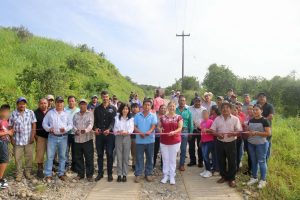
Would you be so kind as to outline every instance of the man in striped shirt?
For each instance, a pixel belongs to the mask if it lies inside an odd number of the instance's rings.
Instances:
[[[34,141],[36,125],[36,118],[34,113],[32,110],[26,109],[27,101],[25,97],[20,97],[17,101],[17,109],[10,114],[9,121],[9,129],[12,130],[12,129],[16,130],[13,138],[11,138],[11,142],[14,147],[15,164],[16,170],[16,181],[21,182],[22,180],[22,172],[23,174],[22,165],[22,156],[24,152],[25,160],[25,176],[27,179],[31,179],[34,177],[30,173],[32,169],[33,155]]]

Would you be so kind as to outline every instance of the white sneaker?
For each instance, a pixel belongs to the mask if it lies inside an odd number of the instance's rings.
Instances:
[[[175,185],[175,177],[171,176],[170,179],[170,185]]]
[[[0,187],[3,189],[10,187],[9,186],[7,182],[3,182],[5,181],[3,179],[0,183]]]
[[[212,173],[210,171],[206,171],[206,172],[203,176],[204,178],[208,178],[212,176]]]
[[[206,170],[201,173],[198,175],[202,176],[208,171]]]
[[[216,176],[220,175],[220,172],[215,171],[214,173],[213,171],[213,175]]]
[[[113,163],[113,167],[117,167],[117,165],[114,161]]]
[[[130,161],[129,160],[128,166],[132,166],[132,162]]]
[[[258,182],[258,179],[251,178],[249,182],[246,184],[249,186],[253,184]]]
[[[98,171],[99,167],[98,169],[98,164],[95,168],[96,171]]]
[[[242,162],[240,162],[239,167],[240,168],[242,168]]]
[[[258,187],[258,189],[261,189],[266,186],[266,181],[260,180]]]
[[[165,175],[163,179],[162,178],[161,183],[165,184],[169,179],[169,176],[167,175]]]

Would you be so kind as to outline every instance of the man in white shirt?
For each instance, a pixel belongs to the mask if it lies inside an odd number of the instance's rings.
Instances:
[[[201,140],[201,135],[189,135],[189,140],[188,138],[189,146],[189,151],[190,159],[190,163],[187,164],[187,166],[192,166],[197,164],[196,162],[195,149],[195,143],[197,139],[197,145],[198,149],[197,153],[198,153],[198,167],[203,167],[203,161],[202,150],[199,144]],[[202,106],[203,101],[202,101],[201,97],[197,96],[194,100],[194,105],[189,107],[188,109],[192,112],[194,128],[193,133],[201,133],[200,123],[202,122],[202,111],[207,109]]]
[[[173,99],[172,102],[173,100],[176,104],[176,107],[180,106],[179,105],[179,99],[180,93],[181,92],[177,91],[176,95]]]
[[[174,89],[173,91],[172,89],[170,97],[170,101],[174,101],[174,99],[176,96]]]
[[[55,101],[55,108],[48,111],[43,120],[42,126],[49,134],[47,144],[47,159],[44,170],[46,177],[46,181],[51,181],[52,173],[53,160],[56,148],[58,147],[59,163],[59,170],[58,175],[61,180],[65,181],[68,178],[64,175],[65,173],[66,152],[67,148],[68,133],[73,127],[73,123],[71,115],[68,111],[64,109],[64,100],[62,96],[58,96]]]
[[[112,104],[116,109],[117,110],[118,110],[118,106],[117,103],[118,105],[118,100],[116,95],[113,95],[113,99]]]

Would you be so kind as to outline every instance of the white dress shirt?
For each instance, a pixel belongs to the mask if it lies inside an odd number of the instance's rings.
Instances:
[[[124,132],[128,131],[128,133],[133,133],[134,129],[134,119],[132,116],[129,120],[128,117],[125,119],[124,120],[122,116],[120,120],[119,117],[120,116],[115,116],[115,122],[113,130],[116,134],[116,132],[122,130]]]
[[[188,109],[192,112],[193,120],[194,122],[195,120],[196,126],[195,124],[194,129],[197,129],[197,126],[199,126],[203,120],[202,115],[203,110],[207,110],[206,108],[202,106],[199,108],[195,108],[194,104],[192,107],[191,105]]]
[[[54,128],[54,133],[58,135],[60,135],[66,133],[73,128],[73,123],[71,113],[65,110],[63,110],[59,115],[57,112],[55,108],[46,113],[45,117],[44,117],[42,125],[44,129],[48,132],[49,132],[50,128]],[[64,128],[65,130],[64,132],[60,132],[59,128]]]

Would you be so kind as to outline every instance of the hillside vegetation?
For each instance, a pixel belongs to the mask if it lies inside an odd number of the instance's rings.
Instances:
[[[89,99],[94,93],[99,95],[102,90],[108,90],[110,94],[116,94],[120,101],[127,101],[131,90],[139,94],[141,99],[145,96],[143,90],[134,85],[123,77],[115,66],[105,58],[104,53],[97,53],[86,45],[80,45],[74,46],[62,41],[48,38],[35,36],[22,26],[21,27],[5,28],[0,26],[0,103],[8,103],[13,107],[17,97],[24,96],[28,98],[30,107],[35,109],[38,98],[44,97],[49,93],[55,96],[60,95],[66,97],[70,95],[74,95],[79,98],[85,98]]]

